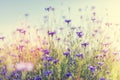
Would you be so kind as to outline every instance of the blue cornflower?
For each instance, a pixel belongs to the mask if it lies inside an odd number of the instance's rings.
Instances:
[[[53,57],[49,56],[48,58],[47,56],[47,60],[48,62],[53,61]]]
[[[44,63],[44,67],[50,66],[50,63]]]
[[[83,54],[81,53],[79,53],[77,54],[74,55],[80,58],[83,58]]]
[[[21,79],[22,75],[22,72],[20,71],[16,71],[16,70],[12,72],[11,73],[9,77],[8,75],[8,78],[13,77],[16,79]]]
[[[42,61],[43,60],[44,61],[48,61],[49,62],[54,60],[54,58],[50,56],[43,55]]]
[[[67,56],[66,57],[70,55],[70,54],[69,50],[68,52],[64,52],[63,55]]]
[[[60,61],[57,59],[52,62],[55,64],[56,64]]]
[[[68,78],[69,78],[69,77],[73,75],[71,74],[73,73],[69,72],[64,75]]]
[[[43,55],[42,60],[45,61],[47,60],[47,56],[45,55]]]
[[[50,31],[52,32],[48,31],[48,35],[52,36],[52,38],[55,33],[56,35],[56,32],[54,31]]]
[[[95,72],[96,71],[96,67],[94,66],[88,66],[88,68],[91,72]]]
[[[46,76],[50,76],[53,72],[50,70],[46,70],[48,71],[44,71],[44,75]]]
[[[100,80],[107,80],[104,78],[100,78]]]
[[[70,19],[66,19],[65,21],[68,25],[71,21]]]
[[[6,75],[7,71],[7,70],[6,66],[4,66],[1,71],[2,76],[3,75]]]
[[[84,47],[85,48],[88,44],[88,42],[85,42],[81,44],[83,48]]]
[[[46,8],[45,7],[45,11],[49,11],[47,12],[52,11],[56,10],[52,7],[50,6]]]
[[[48,55],[50,53],[49,50],[42,50],[43,53]]]
[[[102,66],[104,63],[105,62],[98,62],[98,65]]]
[[[48,7],[49,8],[45,8],[45,10],[49,12],[50,8]]]
[[[76,32],[77,35],[80,39],[83,35],[83,32]]]
[[[37,76],[33,79],[36,80],[42,80],[41,76]]]

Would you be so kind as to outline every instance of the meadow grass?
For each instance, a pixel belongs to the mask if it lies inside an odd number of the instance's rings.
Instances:
[[[119,52],[116,48],[116,42],[112,42],[117,38],[118,33],[117,35],[118,29],[113,28],[116,25],[111,25],[111,23],[98,22],[97,17],[95,20],[91,19],[91,15],[89,18],[87,14],[82,17],[87,16],[88,18],[83,20],[81,19],[85,25],[85,26],[80,25],[76,26],[72,25],[72,20],[70,19],[65,19],[63,23],[63,27],[56,27],[54,28],[50,26],[54,26],[58,24],[52,23],[52,19],[50,19],[49,18],[48,23],[46,23],[49,27],[46,28],[42,26],[41,28],[26,26],[23,28],[17,28],[13,33],[11,36],[11,40],[7,42],[3,39],[0,39],[1,46],[0,51],[0,80],[119,80],[120,78],[119,71],[120,73],[119,66]],[[96,17],[94,13],[93,17]],[[114,37],[113,34],[117,34]],[[49,20],[51,21],[50,23]]]

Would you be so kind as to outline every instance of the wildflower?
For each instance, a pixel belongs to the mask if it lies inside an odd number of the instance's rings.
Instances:
[[[21,32],[22,30],[23,29],[18,29],[15,31],[17,31]]]
[[[98,65],[102,66],[104,63],[105,62],[98,62]]]
[[[48,55],[50,53],[49,50],[42,50],[43,53]]]
[[[44,67],[50,66],[52,64],[48,63],[44,63]]]
[[[50,8],[48,7],[49,8],[45,8],[45,10],[49,12]]]
[[[52,11],[56,10],[52,7],[50,5],[48,8],[44,8],[46,9],[44,10],[49,12],[51,10]]]
[[[65,21],[68,25],[71,21],[70,19],[66,19]]]
[[[83,35],[83,32],[76,32],[77,35],[80,39]]]
[[[7,72],[7,70],[6,66],[4,66],[1,71],[1,74],[5,76]]]
[[[60,61],[57,59],[52,62],[55,64],[56,64]]]
[[[101,50],[103,53],[107,53],[109,51],[107,50],[103,49],[105,50]]]
[[[77,54],[74,55],[80,58],[83,58],[83,54],[81,53],[79,53]]]
[[[22,30],[21,33],[23,33],[25,36],[26,31],[24,30]]]
[[[44,71],[44,74],[46,77],[51,75],[53,72],[50,70],[46,70],[48,71]]]
[[[70,52],[65,52],[62,54],[66,56],[66,57],[70,55]]]
[[[37,76],[33,79],[36,80],[42,80],[41,76]]]
[[[100,80],[105,80],[105,78],[100,78]]]
[[[0,80],[3,80],[1,77]]]
[[[7,76],[7,78],[9,80],[11,77],[14,78],[14,80],[16,79],[21,80],[22,74],[22,72],[15,70],[14,72],[13,70],[9,76]]]
[[[56,35],[56,32],[55,31],[49,32],[51,31],[48,31],[48,35],[52,36],[52,38],[55,33]]]
[[[4,40],[5,38],[3,35],[1,38],[0,36],[0,40]]]
[[[3,60],[0,60],[0,64],[2,61]]]
[[[93,16],[97,15],[96,14],[96,12],[93,12]]]
[[[47,57],[47,60],[48,62],[53,61],[53,57],[49,57],[51,56]]]
[[[85,48],[88,44],[89,43],[85,42],[81,44],[83,48],[84,47]]]
[[[88,68],[91,72],[95,72],[96,71],[96,67],[94,66],[88,66]]]
[[[68,78],[69,78],[69,77],[73,75],[71,74],[73,73],[69,72],[64,75]]]
[[[58,41],[60,41],[60,38],[55,39]]]
[[[23,50],[25,46],[23,45],[19,45],[17,48],[18,50],[23,51]]]
[[[25,35],[26,31],[23,29],[18,29],[16,30]]]

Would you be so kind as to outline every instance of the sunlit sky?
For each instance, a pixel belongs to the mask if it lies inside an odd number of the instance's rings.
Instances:
[[[46,14],[44,8],[48,7],[50,6],[55,7],[56,15],[58,18],[61,15],[67,15],[67,8],[70,7],[71,7],[72,12],[71,13],[71,17],[75,19],[76,21],[73,22],[77,22],[77,17],[78,15],[79,17],[79,13],[77,12],[79,8],[89,6],[96,6],[97,10],[96,10],[99,14],[103,14],[107,7],[110,18],[109,16],[109,21],[120,23],[120,7],[119,5],[120,1],[118,0],[0,0],[0,34],[2,33],[6,33],[6,34],[11,31],[17,27],[20,27],[21,22],[24,22],[26,18],[25,18],[24,14],[27,13],[29,14],[28,21],[31,25],[35,25],[40,26],[40,23],[42,19],[41,17],[45,15]]]

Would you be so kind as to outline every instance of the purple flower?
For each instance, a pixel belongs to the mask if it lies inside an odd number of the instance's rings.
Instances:
[[[73,73],[69,72],[64,75],[68,78],[69,78],[69,77],[73,75],[71,74]]]
[[[45,7],[45,11],[49,11],[48,12],[50,11],[50,7],[46,8]]]
[[[79,53],[77,54],[74,55],[80,58],[83,58],[83,54],[81,53]]]
[[[105,78],[100,78],[100,80],[105,80]]]
[[[46,70],[48,71],[44,71],[44,74],[46,77],[51,75],[53,72],[50,70]]]
[[[42,80],[41,76],[37,76],[33,79],[36,80]]]
[[[0,80],[3,80],[1,77]]]
[[[43,56],[42,60],[45,61],[49,61],[47,62],[53,61],[54,58],[50,56],[43,55]]]
[[[76,32],[77,35],[80,39],[83,35],[83,32]]]
[[[52,36],[52,38],[55,33],[56,35],[56,32],[55,31],[49,32],[51,31],[48,31],[48,35]]]
[[[50,66],[50,63],[44,63],[44,67],[46,67]]]
[[[1,38],[0,36],[0,40],[4,40],[5,38],[3,35]]]
[[[60,41],[61,38],[58,38],[55,40]]]
[[[2,61],[3,60],[0,60],[0,64]]]
[[[47,60],[48,62],[53,61],[53,57],[49,56],[48,58],[47,56]]]
[[[6,66],[4,66],[1,71],[2,76],[3,75],[6,75],[7,71],[7,70]]]
[[[65,21],[68,25],[71,21],[70,19],[66,19]]]
[[[56,64],[60,61],[57,59],[52,62],[55,64]]]
[[[100,50],[104,53],[107,53],[109,51],[107,50]]]
[[[50,53],[49,50],[42,50],[43,53],[48,55]]]
[[[63,55],[67,56],[66,57],[70,55],[70,54],[69,50],[68,52],[64,52]]]
[[[102,66],[104,63],[105,62],[98,62],[98,65]]]
[[[47,8],[44,9],[49,12],[51,10],[52,11],[56,10],[52,7],[50,6]]]
[[[84,47],[85,48],[88,44],[88,42],[85,42],[81,44],[83,48]]]
[[[91,72],[95,72],[96,71],[96,67],[94,66],[88,66],[88,68]]]
[[[16,70],[12,72],[11,73],[8,77],[9,78],[13,77],[15,79],[21,79],[22,75],[22,72],[20,71],[16,71]]]

